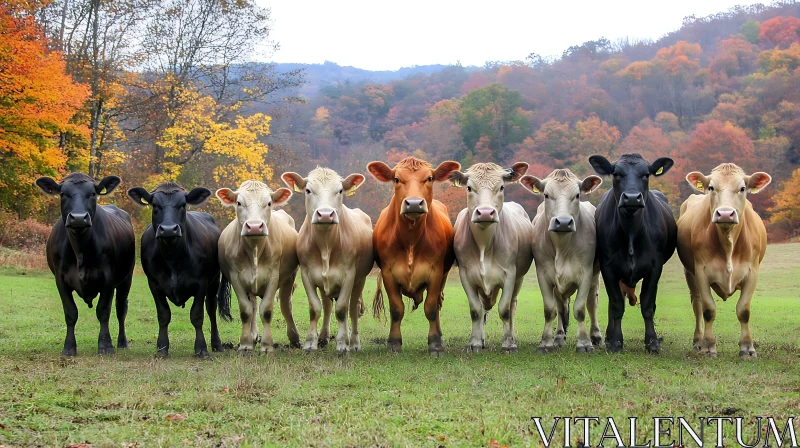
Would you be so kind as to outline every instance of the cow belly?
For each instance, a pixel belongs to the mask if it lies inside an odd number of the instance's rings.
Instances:
[[[244,289],[250,294],[258,296],[262,296],[266,294],[266,290],[274,274],[274,270],[260,266],[255,276],[252,269],[246,270],[238,274],[238,280]]]
[[[100,271],[96,269],[85,269],[82,277],[77,266],[72,266],[63,276],[64,282],[78,294],[87,304],[91,305],[93,300],[101,291],[104,287],[106,282],[105,275]]]
[[[340,295],[342,285],[345,279],[344,270],[331,266],[326,274],[323,275],[322,269],[307,268],[312,282],[322,293],[325,297],[336,298]]]
[[[422,293],[427,287],[436,270],[434,263],[424,262],[419,262],[411,266],[400,263],[394,264],[391,269],[392,275],[401,287],[403,294],[413,299],[418,303],[422,301]]]
[[[484,260],[485,264],[485,274],[480,271],[480,263],[474,263],[464,267],[459,268],[467,270],[467,278],[472,285],[482,290],[485,295],[491,295],[496,289],[500,289],[505,284],[505,280],[508,272],[492,260]]]

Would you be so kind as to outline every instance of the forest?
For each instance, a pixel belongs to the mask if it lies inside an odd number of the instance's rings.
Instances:
[[[667,195],[676,214],[690,190],[683,177],[694,169],[707,173],[721,162],[736,162],[748,172],[765,171],[774,177],[770,187],[749,199],[767,224],[771,242],[789,241],[800,233],[800,95],[800,3],[790,2],[738,7],[707,17],[686,17],[681,28],[654,41],[610,40],[603,38],[570,46],[558,58],[532,54],[521,60],[488,62],[484,67],[447,66],[407,71],[408,75],[389,82],[385,73],[372,82],[360,72],[355,80],[328,76],[318,69],[307,79],[308,65],[253,63],[255,53],[276,51],[277,43],[268,44],[273,17],[251,0],[229,1],[219,0],[10,0],[0,4],[0,213],[0,246],[39,249],[58,214],[58,204],[40,193],[32,182],[42,174],[58,179],[75,170],[97,178],[114,173],[123,179],[123,189],[139,185],[149,189],[169,179],[187,186],[234,187],[246,179],[260,179],[277,188],[284,170],[304,174],[318,165],[329,166],[341,174],[364,173],[367,162],[379,159],[391,164],[411,154],[436,163],[453,159],[465,166],[490,161],[506,166],[520,160],[530,164],[529,173],[542,177],[555,168],[568,167],[579,175],[589,173],[588,156],[599,153],[613,159],[624,153],[639,153],[649,160],[668,155],[677,161],[674,168],[654,184]],[[349,203],[366,211],[375,220],[391,194],[391,189],[370,178]],[[122,193],[105,199],[130,212],[138,234],[149,221],[148,210],[135,207]],[[454,217],[465,204],[464,191],[442,183],[436,192]],[[538,199],[521,188],[511,188],[508,196],[534,215]],[[215,200],[202,206],[224,224],[232,219]],[[287,210],[295,217],[302,216],[303,201],[291,200]],[[605,188],[587,198],[595,203]]]

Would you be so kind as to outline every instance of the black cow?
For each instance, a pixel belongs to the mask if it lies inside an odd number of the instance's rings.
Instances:
[[[657,288],[664,264],[669,260],[675,251],[677,238],[677,226],[666,197],[658,190],[649,190],[649,177],[664,175],[675,163],[669,158],[659,158],[651,165],[638,154],[626,154],[612,164],[604,157],[597,155],[590,157],[589,162],[599,175],[613,175],[613,187],[602,198],[596,210],[597,242],[596,256],[600,263],[602,276],[609,299],[609,321],[606,333],[606,345],[609,352],[617,352],[623,349],[623,339],[621,323],[625,307],[622,285],[632,288],[642,279],[641,310],[645,323],[645,347],[648,352],[656,353],[660,352],[660,342],[654,328],[653,320],[656,307]]]
[[[135,236],[129,215],[113,205],[97,206],[97,196],[111,193],[122,182],[118,176],[107,176],[97,185],[94,179],[83,173],[71,173],[59,183],[48,177],[40,177],[34,182],[46,194],[60,197],[61,216],[54,226],[46,244],[46,254],[48,265],[54,275],[64,311],[67,329],[62,356],[74,356],[78,353],[74,330],[78,317],[78,310],[73,297],[73,290],[91,307],[95,296],[100,295],[96,311],[100,326],[98,341],[98,353],[103,354],[115,353],[108,326],[112,300],[116,288],[116,311],[119,324],[117,348],[129,348],[125,332],[125,321],[135,259]]]
[[[157,356],[167,356],[169,349],[168,325],[171,319],[171,309],[166,299],[183,308],[190,297],[194,297],[190,312],[191,321],[196,331],[194,350],[196,356],[203,357],[209,356],[203,330],[203,307],[204,303],[211,325],[211,343],[213,351],[223,351],[215,314],[217,307],[216,297],[220,281],[220,272],[217,247],[220,231],[211,215],[200,212],[187,212],[187,205],[199,205],[212,194],[209,189],[198,187],[187,193],[184,188],[172,181],[160,185],[151,193],[140,187],[128,189],[128,196],[140,206],[150,205],[152,209],[152,223],[146,228],[141,241],[141,260],[156,306],[159,325],[159,335],[157,341]],[[227,302],[223,301],[219,309],[222,319],[231,320]]]

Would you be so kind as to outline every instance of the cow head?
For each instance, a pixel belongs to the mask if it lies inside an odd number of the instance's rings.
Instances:
[[[613,164],[604,157],[599,155],[590,156],[589,162],[598,174],[613,176],[612,186],[614,195],[619,209],[632,214],[645,207],[648,197],[650,176],[660,176],[666,173],[674,163],[672,159],[666,157],[658,159],[651,165],[639,154],[624,154]]]
[[[275,191],[271,190],[267,184],[254,180],[247,180],[240,185],[237,192],[225,187],[216,191],[216,195],[225,207],[235,207],[237,220],[241,228],[240,235],[244,237],[263,237],[269,234],[268,230],[270,222],[272,210],[285,204],[292,194],[288,188],[280,188]]]
[[[713,169],[710,175],[706,176],[697,171],[687,174],[686,179],[693,189],[710,197],[712,222],[724,227],[731,226],[739,223],[739,219],[746,205],[748,192],[754,194],[759,192],[771,182],[771,176],[763,172],[757,172],[749,176],[737,165],[730,163],[723,163]]]
[[[284,173],[281,177],[285,184],[296,192],[301,192],[305,194],[305,205],[307,216],[311,224],[322,227],[328,227],[339,222],[339,215],[343,202],[343,197],[352,195],[365,180],[364,176],[360,174],[352,174],[343,180],[335,171],[327,168],[318,167],[309,173],[308,177],[304,178],[293,172]]]
[[[96,209],[98,195],[105,195],[110,193],[122,182],[118,176],[107,176],[97,183],[89,176],[82,173],[71,173],[63,179],[61,183],[57,183],[50,177],[40,177],[34,183],[46,194],[60,197],[61,202],[60,206],[63,222],[68,230],[74,232],[82,232],[91,228]]]
[[[467,206],[472,222],[478,224],[484,228],[499,221],[499,216],[503,208],[505,184],[516,182],[524,175],[528,168],[528,163],[518,162],[507,170],[493,163],[479,163],[472,166],[465,172],[453,171],[450,175],[453,185],[459,187],[464,186],[467,191]]]
[[[531,175],[523,176],[520,182],[524,187],[535,194],[543,196],[544,200],[545,217],[549,222],[549,231],[559,233],[575,232],[577,228],[576,222],[580,214],[580,195],[594,192],[602,183],[602,179],[595,175],[588,176],[582,180],[568,169],[557,169],[541,180]]]
[[[427,162],[413,157],[409,157],[402,160],[392,169],[386,163],[375,161],[367,165],[368,170],[379,182],[394,182],[394,195],[400,203],[400,215],[411,220],[415,220],[426,214],[433,199],[433,183],[446,181],[452,172],[460,169],[460,163],[452,161],[444,161],[435,169]]]
[[[166,182],[157,186],[150,194],[143,187],[136,187],[129,189],[127,193],[130,199],[139,206],[152,206],[152,226],[158,241],[166,243],[176,243],[183,235],[186,223],[187,205],[200,205],[212,194],[207,188],[199,187],[193,189],[187,193],[183,187],[173,182]]]

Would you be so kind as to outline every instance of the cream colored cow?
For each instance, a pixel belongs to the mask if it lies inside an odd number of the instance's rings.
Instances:
[[[683,265],[696,320],[694,339],[694,348],[709,356],[717,356],[716,342],[712,329],[716,314],[716,305],[711,290],[724,300],[733,295],[737,289],[741,291],[736,308],[736,313],[741,327],[739,355],[744,358],[757,357],[749,327],[751,300],[756,287],[760,264],[766,252],[767,236],[764,224],[747,199],[747,193],[758,193],[771,182],[771,177],[762,171],[747,176],[740,167],[731,163],[725,163],[718,166],[707,176],[699,172],[691,172],[685,177],[693,189],[701,193],[690,196],[681,206],[681,215],[678,221],[678,254]]]
[[[569,307],[570,297],[577,292],[574,307],[575,317],[578,323],[576,352],[593,352],[593,347],[603,342],[597,320],[598,290],[600,269],[595,257],[596,240],[595,207],[590,203],[580,201],[580,195],[590,193],[601,185],[603,179],[593,174],[581,180],[568,169],[556,169],[543,180],[530,175],[524,176],[520,182],[527,189],[543,198],[533,222],[533,254],[537,276],[544,303],[545,324],[538,352],[543,353],[564,345],[569,318]],[[585,319],[587,308],[591,322],[591,339],[586,330]],[[555,338],[552,332],[552,320],[559,316]]]
[[[449,177],[456,186],[464,186],[467,191],[467,207],[459,213],[455,226],[454,247],[462,284],[469,301],[472,331],[468,349],[477,352],[481,351],[485,344],[484,324],[487,313],[495,304],[498,294],[502,290],[498,310],[503,326],[502,351],[507,352],[517,352],[517,344],[513,323],[518,294],[532,262],[531,239],[532,228],[529,216],[519,204],[512,202],[504,202],[505,185],[516,181],[526,173],[528,167],[527,163],[516,163],[509,171],[493,163],[477,163],[464,172],[454,170]]]
[[[261,353],[274,351],[271,324],[275,294],[279,296],[280,308],[287,325],[287,335],[292,346],[300,347],[299,334],[292,316],[292,292],[298,266],[296,250],[297,233],[294,226],[294,221],[284,210],[275,210],[286,203],[292,194],[289,189],[283,188],[273,191],[264,183],[254,180],[248,180],[241,184],[237,192],[225,187],[216,191],[216,197],[227,207],[235,207],[237,217],[223,231],[218,241],[220,266],[223,276],[222,290],[226,289],[224,282],[229,281],[237,295],[242,323],[242,331],[239,347],[240,352],[253,350],[258,334],[256,311],[261,318],[263,326],[260,349]],[[260,306],[257,301],[258,296],[262,298]]]
[[[332,301],[336,302],[335,313],[338,324],[336,340],[337,352],[344,353],[350,350],[358,351],[361,347],[358,332],[361,298],[366,279],[373,266],[372,224],[368,215],[359,209],[351,209],[343,204],[343,197],[352,195],[366,178],[360,174],[352,174],[343,179],[334,170],[317,167],[305,179],[296,173],[288,172],[282,175],[283,181],[294,190],[305,194],[306,217],[301,227],[297,244],[297,251],[301,267],[301,276],[309,300],[310,314],[310,327],[303,349],[309,351],[316,351],[320,343],[326,343],[328,338],[331,305]],[[318,336],[317,322],[324,307],[323,329]],[[347,316],[349,310],[352,332],[348,335]]]

